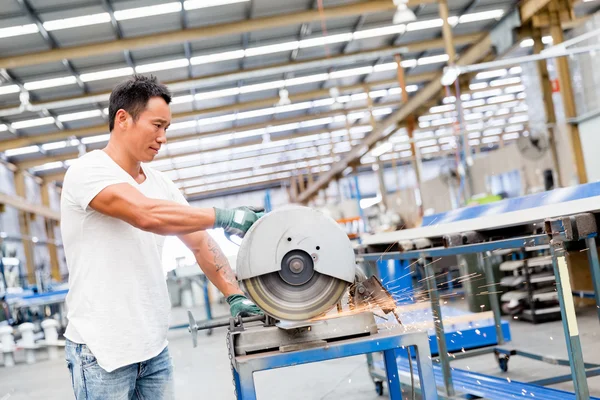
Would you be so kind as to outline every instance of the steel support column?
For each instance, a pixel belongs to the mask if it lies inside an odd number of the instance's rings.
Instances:
[[[560,241],[556,243],[551,243],[550,247],[556,280],[556,284],[567,348],[573,382],[577,400],[589,400],[590,396],[587,382],[586,373],[576,316],[566,257],[566,253],[564,243]]]
[[[432,309],[432,316],[434,323],[438,348],[438,354],[442,370],[445,390],[448,397],[452,397],[455,393],[453,385],[445,334],[444,330],[443,319],[434,271],[432,264],[432,259],[428,258],[422,260],[424,261],[425,265],[424,264],[427,285]]]

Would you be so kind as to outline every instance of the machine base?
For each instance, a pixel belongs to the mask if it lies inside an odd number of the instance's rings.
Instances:
[[[372,312],[364,312],[347,316],[335,317],[318,321],[287,325],[282,323],[275,326],[251,326],[245,325],[243,331],[231,332],[234,348],[235,356],[252,354],[276,350],[281,352],[296,351],[306,348],[326,346],[328,342],[375,334],[379,332]]]

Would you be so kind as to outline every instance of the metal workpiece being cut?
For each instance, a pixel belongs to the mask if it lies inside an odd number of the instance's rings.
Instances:
[[[248,232],[241,244],[237,260],[237,276],[243,289],[251,300],[270,316],[278,320],[297,321],[306,321],[324,314],[331,310],[340,300],[355,279],[356,264],[354,251],[347,235],[333,219],[317,210],[300,206],[289,206],[270,212],[256,222]]]

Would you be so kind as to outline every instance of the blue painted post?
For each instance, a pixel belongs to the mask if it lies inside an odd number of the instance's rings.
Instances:
[[[550,246],[556,282],[557,293],[559,301],[569,360],[572,377],[577,400],[589,400],[590,396],[587,382],[586,373],[576,316],[566,258],[564,244],[561,242],[557,244],[553,243]]]
[[[360,204],[361,199],[362,199],[360,191],[358,176],[355,174],[353,177],[354,181],[354,185],[356,193],[356,198],[358,207],[359,215],[361,218],[363,222],[364,226],[364,231],[368,230],[367,229],[368,224],[363,211]]]
[[[586,239],[586,244],[588,248],[588,256],[590,267],[593,283],[597,307],[597,311],[599,320],[600,320],[600,265],[596,243],[595,237],[593,237]]]
[[[390,393],[390,400],[402,400],[401,387],[397,362],[396,353],[395,349],[384,350],[384,360],[386,372],[388,382],[388,389]]]

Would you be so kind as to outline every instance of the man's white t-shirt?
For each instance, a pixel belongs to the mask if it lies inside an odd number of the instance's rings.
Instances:
[[[61,232],[69,275],[69,291],[66,299],[68,324],[64,337],[76,343],[86,344],[97,359],[100,366],[109,372],[123,366],[147,360],[156,356],[167,346],[167,333],[169,324],[170,302],[161,260],[164,236],[143,231],[121,220],[100,213],[90,208],[89,204],[98,193],[110,185],[124,183],[132,185],[147,197],[188,204],[174,183],[163,174],[146,166],[142,166],[146,179],[140,185],[102,150],[95,150],[77,159],[69,168],[64,179],[61,201]]]

